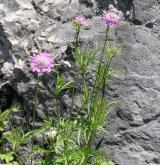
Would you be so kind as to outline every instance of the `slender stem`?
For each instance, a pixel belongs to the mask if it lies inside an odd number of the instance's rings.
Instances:
[[[88,147],[92,147],[92,142],[95,138],[98,126],[97,124],[96,127],[91,127],[94,129],[91,129],[89,139],[87,145]],[[100,108],[102,108],[103,102],[103,98],[101,98],[101,100],[100,104],[95,103],[98,104],[95,106],[101,106],[99,107],[98,108],[98,109],[96,108],[92,110],[94,111],[90,112],[93,114],[91,114],[94,121],[96,121],[97,114],[99,114],[99,110],[98,112],[99,109]]]
[[[35,102],[33,114],[33,130],[34,132],[35,124],[35,118],[37,106],[38,101],[37,97],[39,85],[39,76],[38,76],[36,85],[35,90]]]
[[[99,63],[97,71],[96,78],[94,84],[92,101],[94,102],[95,98],[96,100],[95,95],[96,97],[99,89],[99,87],[97,83],[99,74],[100,74],[101,69],[104,55],[106,44],[108,40],[108,38],[109,26],[107,26],[106,30],[105,39],[103,45],[102,52],[101,54]],[[95,132],[97,131],[93,130],[92,129],[87,145],[89,147],[91,147],[92,140],[93,140],[95,136]],[[105,67],[104,73],[102,77],[102,82],[105,77],[106,79],[105,74],[106,76],[105,72],[107,72],[108,68],[108,67],[107,68],[107,70]],[[110,66],[110,62],[107,62],[107,67],[108,66]],[[105,81],[104,82],[105,84]]]
[[[61,117],[60,109],[59,104],[59,96],[56,96],[56,113],[58,120],[58,124],[59,122],[60,123]],[[60,125],[60,124],[59,124],[59,125]]]
[[[73,46],[74,46],[74,51],[75,57],[74,55],[75,61],[77,59],[78,45],[79,36],[80,30],[80,26],[76,26],[76,29]],[[72,114],[72,111],[74,103],[74,98],[75,94],[74,96],[75,91],[76,79],[77,79],[76,74],[76,61],[73,66],[73,73],[74,71],[73,76],[74,82],[72,90],[72,101],[70,111],[70,118]]]
[[[105,38],[103,46],[101,55],[100,60],[100,64],[103,58],[106,45],[106,44],[108,40],[108,36],[109,28],[109,24],[106,29],[105,36]]]
[[[102,50],[99,63],[96,76],[93,89],[93,95],[92,99],[94,99],[95,95],[96,94],[98,89],[96,88],[98,88],[97,85],[98,76],[100,71],[101,67],[103,61],[102,60],[104,56],[104,53],[107,41],[108,41],[108,38],[109,26],[107,26],[105,34],[105,40],[104,41]]]
[[[110,69],[110,67],[112,60],[112,56],[108,61],[108,62],[105,68],[103,76],[103,80],[102,93],[102,98],[106,97],[105,96],[105,91],[106,85],[105,87],[107,75]]]
[[[19,165],[23,165],[22,164],[21,158],[20,160],[18,153],[17,155],[17,147],[15,143],[13,146],[13,150],[15,157],[16,157],[19,164]]]
[[[37,106],[38,101],[37,103],[37,98],[39,83],[39,78],[40,78],[38,75],[35,89],[35,96],[34,100],[35,98],[34,103],[33,117],[33,135],[34,137],[35,123],[35,119]],[[33,136],[31,141],[32,149],[32,153],[33,151]],[[31,155],[31,165],[33,164],[33,159]]]
[[[72,111],[74,103],[74,95],[75,91],[76,77],[76,73],[75,75],[76,69],[76,64],[74,64],[73,69],[73,73],[74,71],[73,76],[73,81],[74,81],[72,89],[72,97],[71,95],[72,99],[70,110],[70,118],[72,115]]]
[[[75,47],[78,47],[79,37],[80,30],[80,26],[76,26],[75,41],[74,44]]]
[[[87,89],[86,80],[86,73],[83,73],[82,77],[83,81],[84,91]],[[83,109],[84,107],[85,109],[85,103],[82,103],[80,110],[80,113]]]
[[[91,148],[91,143],[93,139],[94,132],[93,129],[90,135],[89,139],[87,143],[87,147],[90,148]]]

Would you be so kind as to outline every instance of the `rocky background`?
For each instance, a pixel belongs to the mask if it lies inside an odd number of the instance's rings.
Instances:
[[[109,120],[108,132],[105,136],[102,146],[111,159],[115,161],[116,165],[160,165],[160,0],[0,0],[0,108],[3,110],[14,104],[21,106],[23,111],[13,117],[16,123],[27,122],[31,122],[31,118],[33,103],[33,95],[35,84],[35,76],[29,71],[27,61],[30,52],[34,53],[46,50],[53,54],[57,61],[60,62],[62,58],[72,63],[72,56],[70,52],[70,46],[73,41],[73,33],[72,18],[77,15],[84,15],[88,20],[88,25],[81,34],[80,39],[84,44],[90,41],[94,41],[102,43],[104,38],[104,25],[101,20],[101,10],[107,10],[114,7],[123,15],[124,20],[117,29],[110,32],[110,40],[117,42],[125,49],[125,55],[114,61],[114,66],[125,70],[125,75],[114,79],[113,84],[108,86],[107,92],[110,98],[122,101],[112,111]],[[37,113],[37,127],[43,117],[50,115],[54,116],[54,78],[49,76],[43,76],[40,86],[39,99],[39,105]],[[70,103],[70,99],[66,92],[62,97],[62,105],[65,112]],[[69,66],[64,66],[66,77],[71,80],[71,74]]]

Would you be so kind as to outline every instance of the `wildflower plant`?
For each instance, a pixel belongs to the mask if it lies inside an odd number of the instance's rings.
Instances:
[[[78,44],[79,34],[82,28],[86,26],[86,20],[84,16],[76,16],[73,21],[74,22],[75,30],[75,39],[74,44],[75,50],[77,48]]]
[[[99,56],[97,50],[93,51],[82,49],[79,43],[79,37],[84,26],[86,26],[86,19],[82,16],[77,16],[74,18],[75,36],[73,44],[73,52],[74,58],[73,69],[74,73],[72,81],[67,81],[63,73],[60,73],[59,69],[55,64],[54,59],[48,52],[43,52],[36,55],[31,55],[29,58],[29,64],[31,69],[37,76],[35,88],[34,107],[32,119],[33,121],[32,129],[27,132],[23,131],[23,127],[13,127],[11,122],[8,133],[6,130],[6,123],[9,123],[8,117],[10,113],[8,110],[0,114],[0,118],[5,118],[0,123],[0,136],[2,136],[2,140],[0,143],[3,149],[2,154],[0,154],[0,159],[6,163],[15,162],[18,164],[23,164],[21,157],[16,150],[23,145],[27,145],[31,141],[31,151],[28,153],[30,157],[30,164],[55,165],[114,165],[114,163],[108,158],[104,152],[100,150],[101,145],[103,142],[103,138],[94,147],[93,143],[97,134],[105,132],[106,121],[111,108],[112,103],[106,100],[105,88],[107,80],[111,78],[112,68],[111,69],[112,60],[122,53],[121,49],[109,43],[108,38],[110,27],[116,27],[121,19],[116,13],[110,12],[102,16],[102,19],[107,26],[105,26],[104,41],[102,45],[101,52]],[[48,117],[43,121],[43,125],[40,129],[35,128],[36,113],[38,102],[37,98],[38,96],[38,91],[40,84],[40,78],[45,74],[50,74],[51,71],[54,71],[55,77],[55,99],[56,105],[53,109],[56,118]],[[62,112],[61,99],[61,95],[67,90],[71,93],[72,103],[69,116],[64,116]],[[81,102],[81,106],[76,109],[80,113],[74,114],[75,109],[74,107],[76,91],[74,90],[77,83],[82,84],[80,89]],[[97,67],[94,74],[95,78],[93,84],[88,83],[89,75],[89,67],[92,64]],[[33,137],[39,136],[43,137],[43,143],[39,145],[33,142]],[[9,142],[12,146],[10,150],[8,151],[4,149],[4,143]],[[41,155],[40,159],[35,163],[34,157],[40,154]],[[12,109],[11,112],[17,111]],[[97,58],[99,60],[97,66]]]

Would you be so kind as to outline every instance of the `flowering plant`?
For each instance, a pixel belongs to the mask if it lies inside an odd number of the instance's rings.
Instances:
[[[33,122],[32,129],[28,132],[24,132],[22,127],[14,127],[12,123],[8,121],[10,128],[8,133],[2,133],[6,129],[4,121],[0,126],[0,135],[3,140],[0,144],[4,145],[6,141],[10,143],[12,151],[8,153],[10,157],[7,159],[8,154],[6,149],[2,147],[3,154],[0,157],[4,157],[3,162],[8,163],[12,162],[19,164],[23,164],[23,155],[18,154],[18,148],[22,145],[27,144],[31,146],[30,152],[28,154],[30,157],[30,164],[55,165],[114,165],[114,163],[107,157],[105,153],[100,150],[101,145],[103,142],[103,137],[95,146],[93,143],[97,134],[105,132],[104,125],[106,124],[106,120],[110,111],[111,103],[106,100],[106,83],[112,76],[111,65],[113,60],[116,56],[121,54],[121,50],[114,46],[110,46],[108,39],[109,26],[117,27],[121,18],[115,12],[109,12],[101,18],[107,26],[105,33],[105,37],[99,58],[97,50],[92,51],[85,49],[83,51],[79,44],[79,37],[81,30],[86,24],[86,19],[82,16],[76,16],[74,20],[75,30],[75,39],[73,45],[74,62],[73,67],[74,73],[72,81],[66,81],[65,77],[55,65],[54,58],[48,52],[42,52],[36,55],[31,55],[29,58],[30,69],[37,74],[37,84],[35,90],[35,101],[33,114],[32,118]],[[37,104],[37,100],[40,78],[45,74],[49,74],[54,70],[55,78],[55,105],[54,109],[55,119],[50,117],[45,119],[41,128],[35,128],[35,124]],[[61,94],[67,90],[70,93],[72,102],[68,116],[63,116],[61,102]],[[75,107],[75,100],[77,82],[81,83],[80,93],[81,103],[80,107]],[[96,65],[97,63],[97,59],[99,59],[94,73],[94,81],[91,85],[88,81],[89,77],[89,66],[92,64]],[[12,108],[6,111],[6,117],[3,112],[0,116],[5,116],[5,119],[14,112],[15,114],[20,108]],[[43,143],[40,145],[34,143],[34,138],[39,136],[43,137]],[[39,160],[35,159],[40,155]]]

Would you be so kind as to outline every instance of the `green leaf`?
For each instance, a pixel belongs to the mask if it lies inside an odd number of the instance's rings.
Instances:
[[[14,112],[19,112],[20,111],[19,107],[15,106],[12,106],[12,107],[8,109],[3,112],[0,113],[0,131],[6,130],[5,129],[8,124],[9,120],[9,115],[11,112],[16,113]]]
[[[87,72],[87,69],[90,63],[92,63],[95,58],[95,55],[96,57],[98,51],[94,51],[84,50],[83,51],[79,49],[81,48],[77,48],[76,55],[76,61],[79,66],[81,73],[84,74]]]
[[[2,160],[6,162],[7,164],[11,162],[14,158],[13,154],[15,153],[13,152],[7,152],[9,153],[1,154],[0,155],[0,160]]]
[[[74,81],[67,82],[66,83],[64,78],[61,74],[60,76],[58,72],[57,76],[56,85],[56,96],[60,96],[58,95],[64,90],[71,88],[74,82]]]
[[[47,117],[49,118],[44,119],[43,125],[46,129],[55,127],[55,124],[51,117]]]
[[[3,134],[3,139],[5,139],[9,141],[13,146],[14,150],[16,146],[17,148],[19,145],[27,143],[33,136],[35,136],[40,133],[44,131],[45,130],[44,128],[40,129],[39,129],[25,133],[24,132],[21,128],[15,128],[10,131]]]

